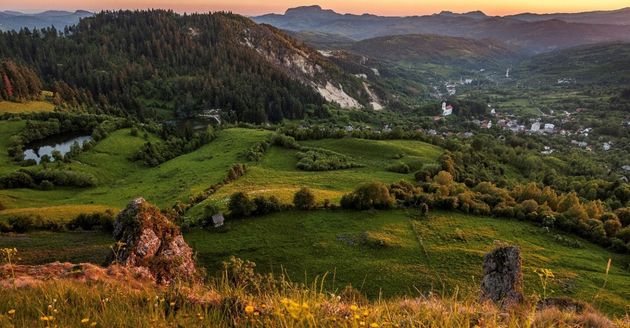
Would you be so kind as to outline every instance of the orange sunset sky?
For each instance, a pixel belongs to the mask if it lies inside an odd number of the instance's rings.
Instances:
[[[482,10],[488,14],[499,15],[527,12],[547,13],[552,12],[569,12],[617,9],[630,6],[629,0],[518,0],[343,0],[202,0],[59,0],[53,1],[45,0],[1,0],[0,5],[0,10],[19,10],[31,12],[52,9],[67,10],[82,9],[94,11],[105,9],[169,8],[179,12],[210,11],[227,10],[246,15],[254,15],[271,12],[282,13],[288,8],[303,5],[318,4],[325,8],[329,8],[342,13],[371,13],[383,15],[406,15],[429,14],[445,10],[460,12],[475,10]]]

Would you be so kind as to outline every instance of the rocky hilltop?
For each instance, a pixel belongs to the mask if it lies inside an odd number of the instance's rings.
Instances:
[[[136,198],[118,216],[114,224],[114,238],[118,241],[112,250],[111,259],[113,263],[129,268],[137,268],[143,270],[159,284],[169,284],[176,280],[193,281],[197,277],[197,273],[192,250],[185,241],[179,228],[155,207],[142,198]]]

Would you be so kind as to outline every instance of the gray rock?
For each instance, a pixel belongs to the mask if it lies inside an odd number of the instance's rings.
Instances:
[[[489,300],[505,307],[514,305],[523,302],[522,281],[522,265],[520,253],[520,249],[516,246],[504,246],[495,249],[484,256],[483,270],[484,274],[481,285],[481,300],[485,301]]]
[[[115,249],[110,257],[111,260],[125,267],[134,267],[148,270],[158,284],[169,284],[175,280],[184,281],[192,281],[197,279],[197,272],[193,257],[193,252],[184,239],[178,227],[156,208],[141,198],[132,201],[118,216],[114,224],[114,238],[119,241],[120,249]]]

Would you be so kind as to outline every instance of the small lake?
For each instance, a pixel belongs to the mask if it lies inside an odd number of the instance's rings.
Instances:
[[[55,161],[52,157],[52,151],[58,150],[63,155],[67,154],[70,150],[72,145],[76,142],[81,146],[87,142],[92,140],[92,136],[74,136],[63,135],[59,136],[53,136],[37,142],[32,143],[26,146],[27,148],[24,152],[24,160],[34,159],[39,165],[42,156],[47,155],[50,157],[51,161]]]

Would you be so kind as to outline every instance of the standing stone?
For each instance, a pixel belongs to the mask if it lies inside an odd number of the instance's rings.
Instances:
[[[196,268],[193,258],[193,252],[184,239],[178,227],[156,208],[141,198],[134,200],[118,215],[114,224],[114,238],[119,241],[110,257],[112,261],[124,267],[131,267],[146,271],[160,284],[169,284],[175,280],[184,281],[192,281],[196,279]]]
[[[520,249],[516,246],[504,246],[495,249],[484,256],[483,270],[484,274],[481,285],[481,300],[484,301],[490,300],[502,306],[510,306],[523,302],[522,281],[522,263],[520,253]]]

